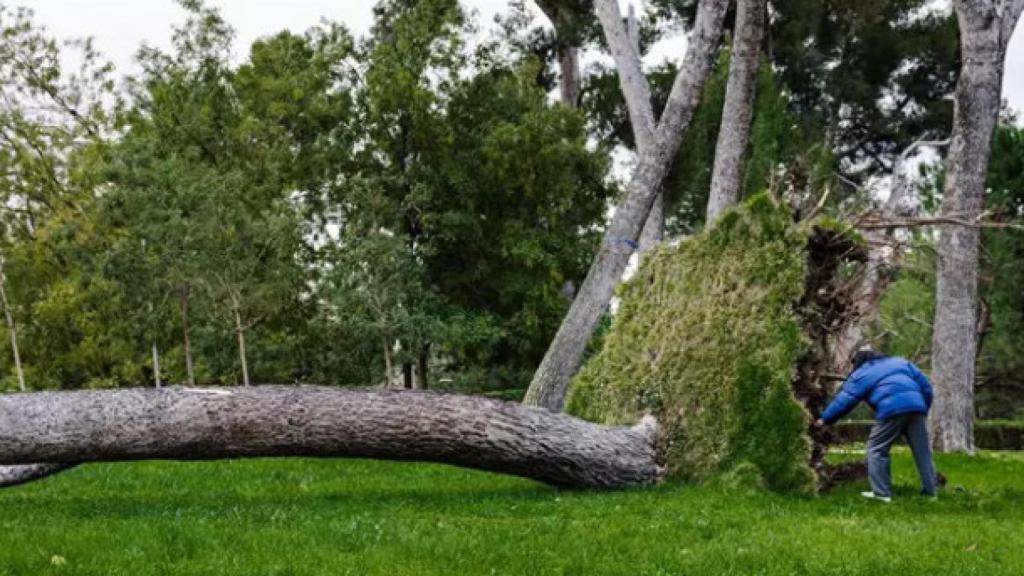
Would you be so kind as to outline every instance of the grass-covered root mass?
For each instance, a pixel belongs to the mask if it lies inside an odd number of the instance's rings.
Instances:
[[[789,209],[766,195],[757,195],[726,215],[711,229],[646,257],[636,276],[621,289],[621,304],[598,354],[589,361],[575,381],[568,403],[570,413],[602,423],[633,423],[645,413],[655,414],[663,428],[663,449],[670,476],[687,480],[704,480],[723,473],[732,480],[761,482],[774,489],[814,492],[822,450],[813,450],[808,431],[811,418],[805,403],[816,408],[827,391],[818,379],[823,371],[815,368],[828,358],[819,331],[810,329],[842,309],[813,296],[839,294],[828,288],[845,260],[856,253],[841,233],[794,223]],[[821,249],[822,243],[836,242],[842,250]],[[843,319],[828,318],[833,325]]]
[[[343,460],[257,460],[198,463],[155,462],[85,466],[45,481],[0,492],[0,576],[226,576],[585,575],[869,575],[934,576],[939,574],[1018,575],[1024,559],[1024,458],[1020,455],[939,456],[938,464],[964,492],[947,490],[936,503],[917,498],[914,465],[904,449],[897,450],[894,460],[896,499],[890,506],[864,501],[856,494],[866,483],[841,486],[820,498],[667,483],[656,488],[619,492],[561,491],[526,480],[436,465]]]

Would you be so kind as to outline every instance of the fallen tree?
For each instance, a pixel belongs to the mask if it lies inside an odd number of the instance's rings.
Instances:
[[[44,478],[76,466],[73,464],[53,463],[55,464],[37,464],[4,466],[0,466],[0,488],[16,486]]]
[[[75,463],[165,459],[198,460],[245,457],[303,456],[310,457],[353,457],[438,462],[532,478],[558,487],[615,488],[655,484],[663,476],[656,447],[657,425],[650,417],[631,427],[612,427],[592,424],[567,415],[491,399],[417,391],[363,391],[307,386],[265,386],[250,388],[176,388],[27,393],[0,395],[0,486],[20,484],[58,472]]]

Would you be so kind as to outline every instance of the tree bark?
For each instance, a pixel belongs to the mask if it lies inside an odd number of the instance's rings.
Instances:
[[[160,360],[158,347],[156,342],[152,341],[152,361],[154,376],[155,387],[159,388],[162,387],[162,382],[160,368]]]
[[[429,367],[430,347],[428,343],[422,347],[419,353],[417,369],[417,379],[418,389],[423,390],[427,390],[429,387]]]
[[[562,409],[571,378],[580,367],[585,348],[605,311],[632,253],[637,247],[637,239],[661,184],[678,150],[682,136],[691,119],[710,71],[719,42],[723,18],[728,4],[728,0],[703,0],[700,4],[685,59],[676,78],[662,117],[655,133],[655,143],[647,153],[641,155],[624,199],[617,208],[586,278],[534,376],[524,402],[558,411]]]
[[[390,389],[392,385],[393,366],[392,365],[391,351],[388,338],[385,336],[383,339],[383,346],[385,365],[385,372],[384,389]]]
[[[991,138],[998,120],[1001,88],[1006,47],[1024,3],[1018,0],[1004,2],[954,0],[960,32],[962,64],[954,98],[954,116],[942,206],[942,214],[956,214],[969,220],[980,214],[984,206],[985,183],[991,148]],[[934,447],[939,451],[973,452],[973,402],[975,369],[980,230],[976,227],[947,225],[941,228],[937,247],[938,259],[935,314],[932,349],[932,370],[936,393],[930,420]]]
[[[638,255],[641,257],[646,253],[655,248],[664,240],[665,216],[665,202],[663,192],[659,192],[654,199],[640,235],[638,243]]]
[[[559,53],[558,57],[561,76],[560,79],[560,99],[563,104],[570,107],[575,108],[579,106],[582,79],[581,75],[579,57],[579,48],[575,46],[566,46],[559,49]]]
[[[25,392],[27,388],[21,363],[18,342],[17,327],[12,313],[9,304],[6,293],[6,283],[5,260],[4,256],[0,254],[0,303],[3,307],[6,323],[8,327],[19,390]]]
[[[750,127],[754,106],[761,47],[765,24],[766,0],[737,0],[737,12],[731,57],[721,124],[717,142],[705,225],[710,226],[728,208],[736,204],[740,200],[745,152],[748,146]]]
[[[428,392],[356,391],[332,387],[267,387],[195,389],[174,387],[0,395],[0,465],[10,466],[162,459],[204,460],[224,458],[293,456],[316,457],[350,457],[437,462],[527,477],[561,487],[616,488],[653,484],[663,477],[656,447],[657,427],[652,417],[633,427],[608,427],[512,402]],[[1,467],[27,478],[40,469]]]
[[[35,481],[55,474],[71,468],[76,465],[70,464],[55,463],[53,464],[39,464],[0,466],[0,488],[11,487]]]
[[[537,0],[537,5],[551,22],[555,30],[557,58],[560,72],[559,85],[560,101],[566,106],[574,108],[579,107],[582,79],[579,58],[579,50],[583,40],[581,33],[587,14],[586,2],[575,0]]]
[[[195,377],[191,346],[189,311],[189,297],[190,291],[189,286],[186,284],[180,288],[180,311],[182,323],[183,337],[183,350],[185,359],[187,380],[188,385],[195,386]]]
[[[632,130],[638,158],[649,151],[654,146],[655,132],[655,121],[652,107],[650,86],[642,69],[642,62],[639,44],[639,28],[632,4],[629,9],[625,27],[623,25],[618,0],[596,0],[595,9],[616,65],[617,73],[626,104]],[[653,201],[639,237],[638,252],[640,256],[657,246],[663,238],[665,216],[664,211],[664,196],[659,190]]]
[[[409,390],[413,389],[414,385],[413,379],[413,366],[411,362],[407,361],[402,363],[403,385],[404,389]]]
[[[238,346],[238,351],[242,373],[244,386],[250,386],[250,382],[247,359],[245,336],[245,329],[241,318],[240,307],[236,298],[232,295],[232,307],[234,318],[235,329]]]

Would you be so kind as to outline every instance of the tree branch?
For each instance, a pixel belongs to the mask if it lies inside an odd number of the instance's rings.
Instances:
[[[931,217],[893,219],[877,218],[869,218],[853,224],[853,227],[866,230],[877,229],[902,228],[939,225],[953,225],[977,228],[992,228],[1024,230],[1024,224],[1012,222],[1000,222],[983,219],[983,215],[973,219],[966,219],[951,215]]]
[[[1001,40],[1003,44],[1003,50],[1005,53],[1013,33],[1024,9],[1024,0],[1004,0],[1002,11],[1002,19]]]

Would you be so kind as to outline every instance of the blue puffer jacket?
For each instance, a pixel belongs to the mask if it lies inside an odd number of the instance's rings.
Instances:
[[[821,419],[829,425],[843,417],[861,401],[866,401],[874,409],[877,420],[882,421],[898,415],[910,413],[927,413],[932,403],[933,392],[929,379],[912,363],[899,357],[885,357],[866,362],[851,374],[840,391],[821,415]]]

